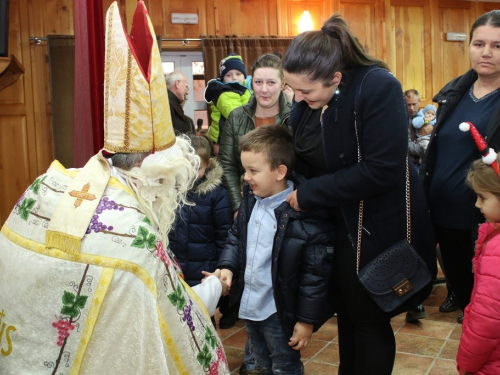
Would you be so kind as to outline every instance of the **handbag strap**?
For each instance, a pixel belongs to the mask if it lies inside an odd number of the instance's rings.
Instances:
[[[409,165],[408,160],[408,153],[406,156],[406,182],[405,186],[406,192],[406,222],[407,232],[406,234],[407,242],[411,244],[411,226],[410,193]],[[359,203],[358,230],[357,240],[356,263],[356,271],[359,275],[359,269],[361,248],[361,244],[363,225],[363,214],[364,202],[362,199]],[[357,123],[357,115],[355,110],[354,112],[354,119],[355,131],[357,146],[358,163],[362,161],[362,159],[359,142],[359,137]]]

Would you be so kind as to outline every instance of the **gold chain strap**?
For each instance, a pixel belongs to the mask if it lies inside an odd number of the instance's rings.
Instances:
[[[406,211],[407,233],[407,242],[411,244],[411,233],[410,200],[410,187],[409,170],[408,153],[406,156]],[[359,268],[361,247],[363,214],[363,210],[364,206],[362,199],[359,203],[358,228],[357,247],[356,258],[357,256],[356,269],[357,274],[359,274]],[[358,133],[356,117],[356,113],[354,110],[355,122],[355,130],[358,152],[358,163],[362,160],[361,156]]]

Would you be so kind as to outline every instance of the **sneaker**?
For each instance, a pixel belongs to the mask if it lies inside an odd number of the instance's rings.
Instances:
[[[413,309],[408,311],[406,315],[406,322],[416,322],[420,319],[426,318],[427,316],[425,309],[422,304]]]
[[[439,310],[441,312],[447,313],[459,310],[460,308],[457,301],[456,297],[453,292],[449,292],[451,293],[448,293],[447,297],[444,302],[440,305]]]
[[[464,315],[463,313],[461,314],[457,317],[457,323],[461,324],[463,323]]]
[[[237,309],[233,309],[228,311],[220,318],[219,323],[219,328],[222,329],[227,329],[233,327],[238,319],[238,314],[239,310]]]
[[[260,370],[258,369],[253,369],[251,370],[247,369],[247,366],[244,362],[239,369],[239,375],[258,375],[260,374]]]

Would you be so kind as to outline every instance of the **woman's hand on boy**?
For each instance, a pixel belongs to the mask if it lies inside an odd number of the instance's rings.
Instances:
[[[312,334],[313,330],[313,325],[301,322],[297,322],[294,327],[293,336],[289,339],[289,344],[294,350],[298,350],[305,349],[308,345],[311,339]]]
[[[295,210],[297,211],[301,211],[301,210],[298,203],[297,194],[297,190],[294,190],[293,192],[289,194],[286,198],[286,202]]]

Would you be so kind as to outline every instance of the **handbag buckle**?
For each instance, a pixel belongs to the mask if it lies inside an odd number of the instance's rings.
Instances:
[[[402,296],[411,290],[413,287],[410,281],[406,278],[393,287],[393,290],[399,295],[397,296]]]

